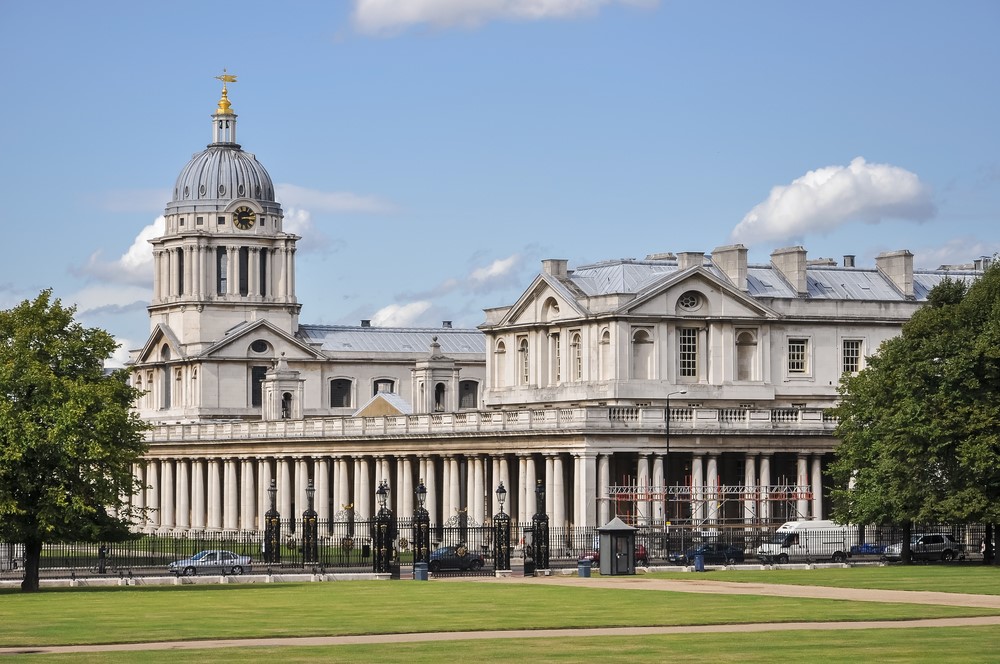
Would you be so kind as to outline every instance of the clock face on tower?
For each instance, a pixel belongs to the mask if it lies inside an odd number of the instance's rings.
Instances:
[[[254,225],[256,218],[255,212],[250,208],[245,206],[241,206],[234,211],[233,218],[233,222],[237,229],[248,230]]]

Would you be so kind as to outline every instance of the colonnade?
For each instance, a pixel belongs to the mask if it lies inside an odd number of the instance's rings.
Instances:
[[[245,285],[249,297],[265,297],[294,300],[295,284],[294,246],[287,243],[277,246],[259,246],[215,245],[203,240],[195,244],[189,243],[178,247],[154,249],[154,269],[159,277],[154,280],[154,303],[186,295],[202,298],[210,296],[241,297],[241,283]],[[240,249],[246,249],[248,254],[245,266],[241,267]],[[225,261],[220,264],[218,252],[221,247],[225,253]],[[219,288],[223,283],[226,291],[220,294]],[[225,275],[218,274],[220,269],[225,269]],[[240,273],[245,268],[246,274]]]
[[[772,517],[772,454],[742,453],[743,477],[722,482],[720,453],[629,454],[592,452],[526,453],[515,454],[239,456],[171,458],[155,457],[135,466],[136,476],[146,488],[132,497],[134,506],[148,508],[147,530],[259,530],[272,503],[268,490],[273,479],[276,485],[275,508],[283,518],[297,518],[308,506],[307,490],[311,481],[315,492],[313,506],[320,520],[344,518],[349,510],[356,519],[369,519],[377,509],[374,493],[383,480],[390,486],[390,507],[399,515],[411,515],[415,507],[415,490],[422,480],[426,489],[426,506],[432,523],[443,524],[462,513],[473,522],[483,523],[500,509],[494,492],[501,481],[508,491],[504,510],[520,523],[529,522],[537,509],[535,488],[541,480],[545,489],[545,509],[552,527],[604,525],[620,511],[612,490],[626,481],[635,488],[629,508],[639,522],[654,523],[681,517],[708,524],[722,522],[727,500],[739,500],[743,520],[749,523]],[[787,470],[794,463],[796,489],[809,488],[783,499],[793,501],[796,518],[823,517],[822,455],[804,453],[783,460]],[[684,503],[686,514],[669,514],[670,508]]]

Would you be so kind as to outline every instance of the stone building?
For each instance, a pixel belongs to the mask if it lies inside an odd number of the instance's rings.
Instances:
[[[536,509],[534,487],[544,481],[546,509],[555,527],[601,525],[617,514],[635,522],[745,523],[827,515],[823,470],[837,442],[826,409],[835,404],[841,374],[854,371],[922,305],[930,289],[946,277],[972,280],[984,266],[918,271],[908,250],[880,254],[873,268],[856,267],[853,258],[809,260],[803,247],[778,248],[767,265],[748,264],[745,246],[616,260],[571,269],[566,260],[548,260],[515,304],[488,309],[480,329],[411,329],[300,324],[295,271],[296,235],[287,232],[271,178],[258,159],[235,142],[237,121],[224,80],[221,98],[212,116],[212,142],[182,169],[165,210],[165,233],[152,242],[155,265],[149,339],[132,357],[132,382],[145,392],[135,407],[152,425],[149,455],[136,471],[148,487],[134,501],[150,509],[149,530],[259,529],[268,506],[267,487],[276,480],[279,512],[291,516],[304,510],[306,486],[312,481],[320,520],[350,508],[360,519],[372,515],[374,488],[387,479],[398,513],[412,514],[415,487],[423,480],[432,522],[443,523],[460,512],[480,522],[495,512],[494,489],[501,480],[509,491],[508,512],[525,522]]]

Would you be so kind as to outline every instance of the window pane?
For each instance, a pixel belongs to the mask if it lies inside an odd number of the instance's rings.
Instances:
[[[788,369],[789,373],[807,373],[807,348],[808,340],[804,339],[788,339]]]
[[[695,328],[679,328],[679,368],[680,376],[685,377],[697,377],[698,373],[698,330]]]

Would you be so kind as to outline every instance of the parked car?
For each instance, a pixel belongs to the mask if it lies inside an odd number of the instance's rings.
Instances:
[[[671,554],[668,559],[675,564],[686,565],[693,564],[696,556],[700,555],[704,557],[704,564],[731,564],[744,562],[745,556],[743,548],[735,545],[713,542],[707,542],[698,545],[682,553]]]
[[[885,556],[887,547],[883,545],[868,543],[857,545],[850,546],[850,556],[877,556],[881,557]]]
[[[168,571],[178,575],[192,576],[201,573],[216,573],[238,575],[251,571],[251,558],[247,556],[242,556],[226,550],[205,550],[195,554],[187,559],[171,562],[168,566]]]
[[[912,536],[910,546],[912,560],[935,560],[948,561],[965,558],[964,545],[956,541],[952,535],[945,533],[933,533],[929,534],[916,534]],[[891,561],[900,561],[902,556],[902,542],[887,546],[885,552],[885,559]]]
[[[646,566],[649,562],[647,550],[643,544],[637,542],[635,549],[634,556],[636,565],[641,565]],[[599,548],[585,552],[579,557],[579,561],[589,560],[592,566],[597,567],[600,565],[600,553]]]
[[[483,555],[471,551],[465,544],[456,546],[443,546],[430,553],[428,567],[431,572],[438,572],[444,570],[476,571],[483,567],[485,563]]]

